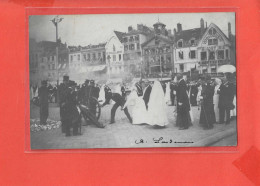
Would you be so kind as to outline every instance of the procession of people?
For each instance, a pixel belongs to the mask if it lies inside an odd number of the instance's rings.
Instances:
[[[223,78],[212,78],[208,76],[201,77],[196,81],[187,82],[187,76],[179,74],[174,77],[171,81],[165,82],[157,80],[150,81],[141,79],[127,87],[123,84],[118,83],[112,88],[108,83],[101,85],[96,84],[94,80],[87,80],[80,86],[76,82],[69,80],[69,76],[64,76],[63,81],[58,87],[57,92],[59,98],[60,114],[62,125],[62,131],[67,136],[71,136],[71,128],[73,135],[80,135],[79,128],[81,120],[81,112],[79,106],[81,104],[87,105],[90,109],[90,113],[95,117],[97,105],[93,101],[97,100],[101,107],[114,103],[111,109],[110,124],[116,123],[115,117],[117,110],[123,110],[130,124],[137,125],[149,125],[164,128],[170,124],[174,125],[180,130],[185,130],[194,125],[194,120],[193,107],[198,108],[199,112],[199,125],[206,130],[214,128],[214,124],[229,124],[232,119],[236,116],[236,88],[235,84],[232,80],[232,75],[227,72]],[[42,81],[42,85],[36,93],[35,87],[30,88],[39,96],[40,115],[41,124],[44,125],[48,117],[48,106],[50,90],[51,90],[46,81]],[[172,115],[175,119],[176,123],[169,123],[167,108],[173,105],[176,109]],[[85,122],[92,122],[98,126],[98,121],[93,120]]]

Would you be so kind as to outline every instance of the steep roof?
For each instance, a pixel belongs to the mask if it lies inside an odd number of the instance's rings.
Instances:
[[[123,37],[125,34],[125,33],[117,31],[114,31],[115,35],[117,36],[120,41],[121,43],[123,39]]]
[[[145,46],[154,39],[156,39],[156,38],[166,42],[167,43],[173,44],[174,43],[172,39],[169,37],[164,36],[160,35],[155,35],[142,44],[142,48],[143,47]]]
[[[201,30],[201,28],[195,28],[193,29],[183,30],[180,32],[176,32],[175,37],[175,41],[178,42],[178,40],[182,39],[184,42],[185,43],[189,42],[193,37],[196,41],[197,40],[201,39],[206,30],[207,29]]]

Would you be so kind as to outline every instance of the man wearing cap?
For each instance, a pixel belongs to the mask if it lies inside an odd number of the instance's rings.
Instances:
[[[112,99],[115,103],[111,110],[111,119],[110,124],[116,123],[115,122],[115,115],[116,111],[120,105],[123,108],[123,107],[126,101],[125,100],[119,93],[112,93],[111,89],[107,86],[106,86],[104,90],[105,90],[105,97],[106,101],[102,104],[102,107],[108,104],[109,104],[110,100]],[[132,119],[128,111],[127,107],[126,107],[122,110],[124,110],[124,112],[127,117],[132,124]]]
[[[48,116],[48,98],[49,92],[47,86],[47,81],[42,81],[41,83],[41,87],[39,89],[39,95],[40,111],[40,124],[42,125],[46,125],[47,120]]]

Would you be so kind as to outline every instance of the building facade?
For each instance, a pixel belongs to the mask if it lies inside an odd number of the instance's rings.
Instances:
[[[211,23],[205,32],[202,38],[199,43],[197,48],[199,63],[199,67],[198,69],[200,73],[212,73],[210,74],[218,73],[218,68],[222,65],[231,64],[231,43],[228,37],[220,30],[218,26],[213,23]]]
[[[114,31],[111,36],[108,40],[105,47],[106,55],[106,61],[107,69],[107,73],[110,78],[113,77],[122,76],[125,72],[125,67],[123,58],[124,50],[124,46],[122,43],[122,37],[124,33],[116,31]]]
[[[123,36],[122,42],[124,46],[124,53],[123,58],[125,67],[124,67],[126,72],[129,73],[133,74],[140,73],[140,71],[142,64],[142,50],[141,45],[154,35],[154,31],[153,28],[150,28],[142,24],[137,24],[137,29],[133,29],[132,25],[128,27],[128,33],[125,33]]]
[[[162,23],[158,22],[153,25],[155,33],[152,37],[142,44],[142,53],[143,61],[142,65],[143,75],[148,77],[155,76],[161,76],[161,77],[167,74],[171,73],[174,68],[174,62],[173,47],[174,43],[172,34],[171,34],[170,30],[166,30],[166,26]]]

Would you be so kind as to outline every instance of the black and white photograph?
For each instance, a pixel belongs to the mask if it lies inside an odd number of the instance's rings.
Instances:
[[[236,17],[235,12],[211,12],[207,13],[160,13],[126,14],[92,14],[70,15],[29,15],[29,52],[30,120],[30,144],[32,150],[47,149],[88,149],[105,148],[200,147],[237,146],[236,53]]]

